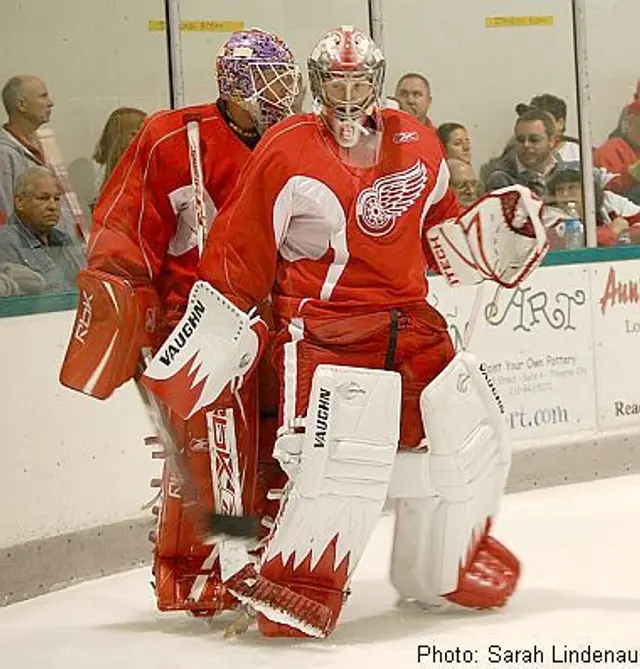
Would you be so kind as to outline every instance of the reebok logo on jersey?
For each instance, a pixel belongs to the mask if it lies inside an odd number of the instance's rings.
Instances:
[[[321,387],[319,393],[318,406],[316,416],[316,421],[313,448],[321,448],[325,447],[329,420],[331,397],[332,394],[330,390]]]
[[[371,186],[360,192],[356,204],[356,220],[361,230],[369,235],[378,237],[386,235],[392,231],[397,221],[419,198],[427,184],[427,171],[423,162],[419,159],[413,166],[403,171],[384,176],[374,181]]]
[[[393,134],[393,142],[396,144],[402,144],[406,143],[417,142],[419,138],[417,131],[404,131]]]

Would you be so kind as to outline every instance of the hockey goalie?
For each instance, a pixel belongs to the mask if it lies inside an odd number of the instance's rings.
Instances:
[[[142,382],[187,417],[228,390],[248,384],[263,346],[261,331],[252,324],[250,312],[271,294],[276,333],[270,355],[278,374],[279,424],[274,453],[288,477],[286,487],[271,494],[282,501],[257,568],[237,566],[227,573],[229,590],[255,613],[259,630],[266,636],[328,636],[336,624],[357,565],[387,499],[395,500],[396,520],[390,569],[392,583],[402,597],[432,606],[447,602],[477,610],[504,606],[517,585],[520,561],[491,534],[510,464],[510,444],[505,422],[472,354],[454,351],[444,318],[427,303],[427,267],[435,268],[453,285],[491,281],[508,288],[518,285],[538,266],[547,250],[541,201],[518,185],[493,193],[463,212],[449,186],[448,166],[436,134],[405,113],[382,107],[385,58],[376,44],[360,30],[343,26],[324,35],[307,60],[315,113],[292,117],[266,133],[209,235],[185,317],[173,335],[148,368]]]
[[[108,398],[117,387],[139,375],[146,350],[156,351],[183,316],[206,234],[228,197],[262,132],[291,113],[299,75],[291,51],[278,36],[258,29],[235,32],[223,46],[215,62],[220,99],[215,103],[156,113],[144,125],[105,186],[96,205],[88,251],[88,269],[78,276],[79,308],[60,378],[64,385],[100,399]],[[258,401],[260,379],[255,376],[238,391],[224,393],[185,421],[161,405],[150,405],[162,431],[159,456],[173,455],[166,460],[162,479],[151,481],[161,494],[154,512],[158,517],[154,541],[154,585],[160,610],[186,610],[203,617],[237,606],[237,599],[224,588],[220,571],[221,544],[206,541],[193,510],[205,508],[226,516],[266,514],[264,490],[270,477],[283,478],[272,454],[278,409],[269,405],[267,392]],[[188,480],[191,496],[185,495]]]

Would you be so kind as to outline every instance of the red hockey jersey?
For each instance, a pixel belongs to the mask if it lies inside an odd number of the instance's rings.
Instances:
[[[303,307],[342,312],[355,309],[375,310],[423,301],[427,295],[426,266],[435,265],[423,234],[431,226],[460,214],[459,203],[449,187],[449,173],[438,135],[403,112],[383,110],[384,131],[378,164],[367,169],[350,168],[340,157],[334,139],[322,121],[314,115],[296,116],[274,127],[265,135],[217,220],[201,260],[198,274],[243,308],[261,302],[271,291],[276,312],[288,320]]]
[[[88,248],[88,268],[140,281],[152,281],[158,292],[168,325],[174,325],[181,315],[194,279],[198,258],[187,130],[187,123],[195,117],[199,119],[199,126],[207,221],[211,222],[226,200],[252,151],[231,131],[215,103],[182,109],[160,112],[150,117],[129,147],[104,187],[94,211],[92,232]]]

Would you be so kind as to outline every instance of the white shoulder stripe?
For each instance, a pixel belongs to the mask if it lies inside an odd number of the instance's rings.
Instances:
[[[426,199],[421,215],[420,224],[420,237],[422,237],[425,219],[432,207],[438,204],[443,199],[447,192],[449,187],[449,179],[450,175],[447,162],[443,159],[440,164],[436,182],[433,189]]]

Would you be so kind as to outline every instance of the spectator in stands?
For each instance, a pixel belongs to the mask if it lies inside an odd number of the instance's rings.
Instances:
[[[33,75],[19,75],[8,80],[2,90],[2,100],[9,120],[0,131],[0,218],[6,220],[11,213],[13,205],[13,189],[16,178],[29,167],[45,164],[45,157],[36,134],[38,128],[49,121],[54,104],[43,81]]]
[[[12,212],[14,197],[14,185],[17,178],[29,167],[47,165],[48,160],[37,133],[39,128],[49,122],[54,104],[50,96],[45,83],[34,75],[19,75],[8,79],[2,90],[2,100],[9,120],[0,130],[0,224],[6,221]],[[70,232],[77,230],[77,220],[69,200],[66,196],[62,203],[59,228]]]
[[[545,200],[548,195],[547,183],[555,172],[565,165],[553,151],[555,129],[552,118],[548,113],[535,109],[530,109],[517,119],[515,126],[515,147],[507,152],[501,157],[490,162],[483,170],[484,191],[490,191],[507,186],[517,184],[525,185]]]
[[[476,174],[471,164],[458,159],[450,159],[448,163],[450,171],[450,185],[452,189],[456,194],[461,205],[465,207],[469,206],[479,197],[479,182]]]
[[[6,224],[0,227],[0,265],[7,263],[19,264],[28,268],[42,277],[47,291],[53,292],[75,289],[77,271],[85,265],[83,251],[67,234],[56,228],[60,212],[61,189],[55,176],[49,169],[38,166],[29,168],[19,176],[15,184],[15,191],[12,214]]]
[[[594,165],[605,169],[614,176],[608,181],[606,188],[624,196],[640,205],[640,98],[627,107],[620,124],[620,131],[618,135],[609,139],[594,151]]]
[[[448,159],[455,159],[471,165],[471,144],[469,135],[466,129],[462,124],[454,122],[448,122],[440,125],[437,130],[438,135],[445,148]]]
[[[608,136],[609,140],[614,137],[618,137],[622,135],[621,127],[627,113],[628,105],[625,105],[620,114],[617,126]],[[640,79],[636,82],[636,87],[633,96],[633,101],[640,101]]]
[[[96,190],[98,194],[122,155],[133,139],[142,125],[147,113],[139,109],[126,107],[122,107],[113,111],[107,120],[93,154],[93,159],[98,167],[98,171],[96,183]]]
[[[627,243],[640,244],[640,206],[621,196],[610,191],[603,190],[597,172],[594,175],[596,203],[597,242],[599,246],[607,246]],[[553,175],[548,184],[550,203],[568,214],[567,205],[571,202],[575,203],[579,217],[584,220],[582,177],[579,163],[575,162],[567,164]],[[562,225],[556,227],[555,231],[559,239],[560,244],[551,244],[562,246]]]
[[[399,101],[401,108],[414,116],[422,123],[433,129],[436,129],[428,115],[432,103],[431,88],[429,81],[424,75],[414,72],[410,72],[403,75],[397,82],[394,97]]]
[[[520,104],[516,106],[516,112],[519,116],[531,109],[537,109],[546,112],[551,115],[554,125],[554,151],[559,154],[562,161],[566,163],[571,162],[580,161],[580,148],[578,139],[566,135],[567,104],[564,100],[551,94],[542,94],[532,98],[528,105],[524,104]]]

